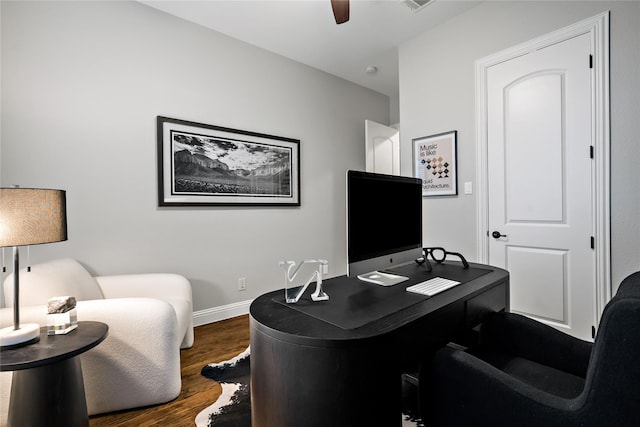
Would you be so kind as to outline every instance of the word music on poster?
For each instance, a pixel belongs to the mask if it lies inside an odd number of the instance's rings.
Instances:
[[[422,196],[431,196],[457,195],[457,130],[415,139],[413,141],[414,176],[422,179]]]

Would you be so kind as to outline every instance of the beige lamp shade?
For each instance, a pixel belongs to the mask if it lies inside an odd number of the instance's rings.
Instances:
[[[62,190],[21,188],[0,188],[0,247],[33,245],[63,241],[67,240],[66,203],[66,192]]]

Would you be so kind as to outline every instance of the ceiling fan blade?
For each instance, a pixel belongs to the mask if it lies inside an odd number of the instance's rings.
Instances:
[[[332,9],[337,24],[341,24],[349,20],[349,0],[331,0]]]

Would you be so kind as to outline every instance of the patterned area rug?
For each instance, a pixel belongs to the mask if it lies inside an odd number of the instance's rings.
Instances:
[[[242,353],[227,361],[209,364],[202,368],[201,374],[206,377],[219,382],[222,388],[222,395],[211,405],[198,414],[195,420],[196,427],[251,427],[250,388],[250,347]],[[424,427],[413,404],[416,400],[415,391],[411,386],[403,388],[403,427]]]
[[[195,423],[197,427],[251,427],[250,388],[250,346],[243,352],[228,361],[209,364],[202,368],[201,374],[220,383],[222,390],[222,394],[213,404],[202,411],[196,416]]]

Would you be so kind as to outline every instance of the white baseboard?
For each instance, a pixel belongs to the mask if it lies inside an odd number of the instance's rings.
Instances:
[[[194,326],[199,326],[243,315],[248,314],[252,300],[248,300],[240,302],[212,308],[197,311],[193,313]]]

